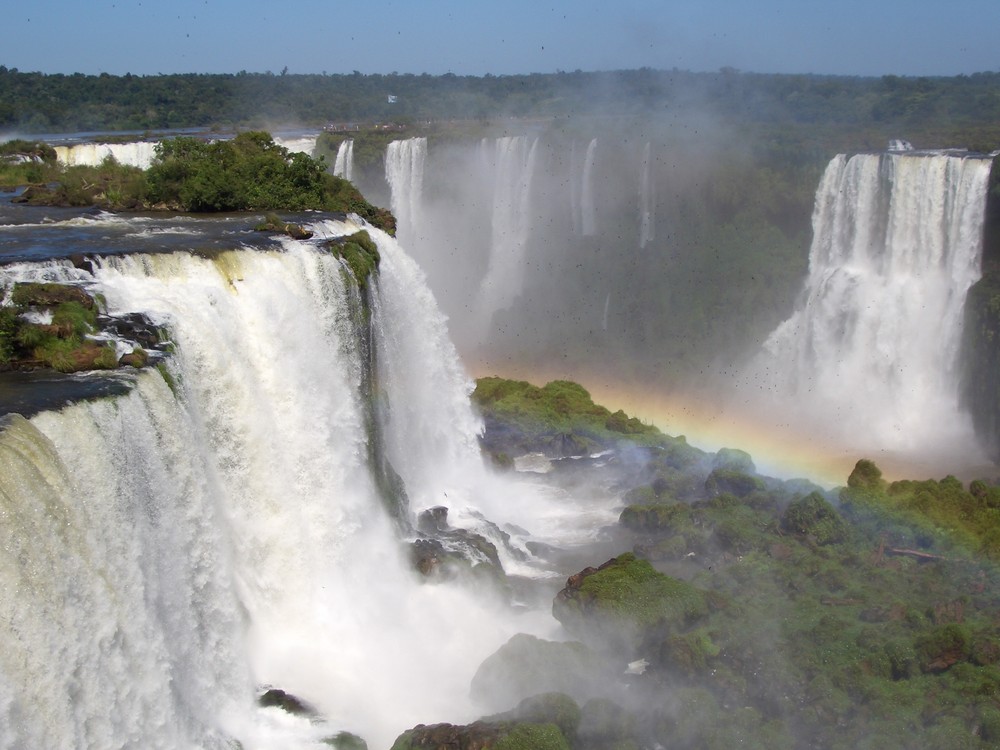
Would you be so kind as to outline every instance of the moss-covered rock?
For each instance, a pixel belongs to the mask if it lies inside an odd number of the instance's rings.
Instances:
[[[265,218],[254,227],[254,231],[269,232],[284,234],[294,239],[304,240],[312,237],[313,233],[300,225],[283,221],[280,217],[272,213],[268,213]]]
[[[323,743],[337,750],[368,750],[368,746],[364,739],[350,732],[341,732],[331,737],[324,739]]]
[[[971,639],[967,628],[955,623],[951,623],[937,628],[919,637],[915,643],[915,650],[920,660],[920,666],[924,671],[933,672],[941,672],[968,658],[971,647]]]
[[[705,671],[711,663],[721,653],[718,645],[714,643],[708,630],[701,627],[692,631],[671,636],[663,642],[660,657],[660,663],[671,669],[689,675]]]
[[[380,261],[380,255],[376,244],[366,230],[360,230],[350,235],[335,238],[326,243],[327,248],[336,256],[344,260],[358,284],[361,288],[365,288],[370,277],[377,269]]]
[[[11,294],[11,303],[17,307],[39,307],[54,308],[65,303],[75,303],[87,310],[93,310],[95,306],[94,298],[78,286],[54,283],[19,282],[14,285]]]
[[[819,494],[819,493],[815,492],[790,504],[783,515],[781,523],[784,530],[793,533],[811,537],[820,545],[842,542],[847,537],[847,525],[834,508]]]
[[[555,724],[547,723],[540,724],[523,722],[499,723],[482,721],[467,725],[438,724],[429,726],[419,725],[401,734],[393,744],[391,750],[570,750],[570,744]]]
[[[877,491],[885,487],[885,483],[882,477],[882,473],[875,463],[868,459],[861,459],[856,464],[848,478],[847,483],[848,487],[854,489],[859,489],[871,491]]]
[[[690,506],[683,503],[665,503],[652,505],[630,505],[624,508],[619,517],[619,522],[628,529],[641,533],[662,534],[670,532],[680,532],[689,523],[693,512]]]
[[[648,561],[639,559],[634,554],[626,553],[610,560],[597,568],[588,568],[570,578],[554,600],[552,613],[572,633],[617,647],[633,648],[657,632],[668,632],[683,629],[699,618],[709,614],[709,601],[704,592],[692,585],[656,571]]]
[[[749,453],[742,450],[731,448],[721,448],[715,455],[712,460],[712,470],[723,470],[737,472],[745,474],[756,474],[756,468]]]
[[[655,427],[626,416],[623,412],[612,413],[605,407],[595,404],[587,390],[575,382],[560,380],[538,387],[526,382],[494,377],[477,379],[473,400],[483,414],[486,429],[482,439],[483,449],[489,453],[515,455],[539,452],[551,457],[580,456],[617,446],[623,440],[650,446],[668,445],[678,440],[665,436]]]
[[[559,692],[548,692],[528,697],[521,701],[513,710],[485,718],[488,722],[524,722],[536,724],[553,724],[557,726],[564,737],[571,741],[576,737],[582,714],[579,705],[569,695]]]
[[[717,468],[710,473],[705,483],[705,489],[708,495],[712,496],[724,493],[729,493],[738,497],[743,497],[755,492],[764,491],[766,486],[762,479],[742,471],[725,468]]]

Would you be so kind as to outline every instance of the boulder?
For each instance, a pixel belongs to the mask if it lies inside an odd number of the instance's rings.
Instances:
[[[672,632],[681,630],[709,613],[709,598],[707,593],[687,583],[656,571],[648,561],[639,559],[631,552],[609,560],[597,568],[587,568],[570,577],[553,602],[553,614],[570,632],[586,641],[612,649],[633,652],[641,644],[661,639]]]
[[[526,722],[498,723],[480,721],[467,725],[438,724],[429,726],[419,725],[401,734],[394,743],[390,750],[490,750],[570,750],[570,745],[557,726],[551,723],[539,724]]]
[[[269,688],[262,693],[258,699],[258,704],[262,707],[276,707],[294,715],[315,716],[317,712],[313,707],[304,701],[280,689],[274,688]]]

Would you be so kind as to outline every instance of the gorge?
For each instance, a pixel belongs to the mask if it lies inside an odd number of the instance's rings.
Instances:
[[[780,299],[738,295],[756,288],[749,259],[733,268],[741,250],[772,239],[783,248],[802,238],[795,223],[748,227],[727,245],[717,236],[703,249],[705,265],[719,264],[718,295],[733,273],[747,282],[729,307],[690,296],[704,269],[689,258],[689,225],[700,221],[693,164],[651,135],[626,144],[589,133],[505,134],[462,144],[402,138],[389,146],[377,185],[397,214],[399,241],[357,219],[296,215],[316,234],[312,241],[261,235],[238,218],[128,216],[34,209],[30,221],[6,212],[0,229],[4,299],[18,281],[45,281],[80,286],[99,296],[112,314],[142,313],[165,332],[174,351],[160,365],[125,375],[126,394],[5,418],[2,431],[0,637],[0,747],[318,748],[347,731],[382,749],[419,722],[467,722],[510,707],[469,693],[480,666],[503,648],[534,638],[560,644],[575,636],[552,617],[552,597],[570,574],[617,553],[619,516],[646,533],[660,518],[646,507],[669,496],[694,505],[722,551],[695,546],[690,528],[680,542],[635,538],[657,564],[706,584],[699,560],[798,559],[786,510],[822,488],[759,478],[749,457],[736,450],[703,455],[681,441],[665,443],[697,480],[664,471],[645,487],[644,461],[629,465],[644,481],[551,481],[529,471],[497,473],[483,462],[478,438],[483,426],[466,369],[528,370],[548,357],[561,368],[648,384],[678,351],[700,363],[670,314],[691,304],[712,344],[731,342],[712,322],[755,312],[737,332],[758,331],[764,352],[750,339],[720,351],[731,364],[756,347],[758,359],[740,370],[737,399],[750,387],[819,414],[809,428],[844,427],[847,443],[876,451],[904,432],[900,450],[934,449],[943,440],[966,452],[975,449],[968,418],[959,411],[958,362],[965,294],[978,277],[991,160],[963,153],[869,154],[832,159],[816,193],[808,274],[773,272]],[[417,575],[409,554],[424,512],[445,507],[448,524],[492,543],[506,584],[478,572],[432,583]],[[810,628],[833,631],[845,607],[894,623],[830,570],[801,565],[832,588]],[[321,243],[363,229],[374,239],[382,261],[364,285]],[[782,679],[767,671],[767,698],[734,719],[792,746],[771,724],[794,715]],[[711,514],[731,511],[742,522],[772,501],[782,512],[781,541],[746,542],[762,521],[734,531]],[[613,666],[614,689],[625,695],[648,655],[655,669],[678,657],[672,647]],[[320,719],[299,717],[255,702],[265,688],[281,689],[314,707]],[[823,717],[841,689],[809,680],[809,708]],[[710,664],[717,628],[682,634]],[[355,141],[342,139],[336,169],[365,182],[352,158]],[[70,248],[93,257],[91,271],[73,264]],[[710,388],[737,382],[724,369],[710,378]],[[45,235],[43,258],[30,255],[31,238]],[[829,549],[815,532],[801,547]],[[642,727],[648,747],[662,727]],[[464,546],[471,568],[486,561]],[[651,725],[649,707],[628,706]]]

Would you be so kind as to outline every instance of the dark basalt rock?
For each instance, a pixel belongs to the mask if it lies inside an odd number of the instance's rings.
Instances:
[[[439,541],[427,539],[418,539],[411,543],[411,561],[415,568],[424,576],[430,576],[439,571],[441,566],[447,559],[448,555],[443,546]]]
[[[425,536],[414,541],[411,545],[411,558],[416,569],[426,576],[441,574],[451,577],[462,571],[490,571],[491,575],[503,579],[505,575],[496,545],[483,535],[466,529],[450,527],[448,523],[448,507],[436,506],[420,512],[417,519],[417,530]],[[524,554],[509,544],[510,535],[483,519],[484,524],[490,525],[497,537],[503,540],[511,554]]]
[[[116,337],[133,341],[146,349],[158,349],[164,347],[160,329],[141,313],[126,313],[115,317],[105,316],[98,316],[98,326],[102,331],[112,334]]]
[[[258,704],[262,707],[277,707],[293,715],[310,716],[315,716],[317,713],[314,707],[302,700],[280,689],[274,688],[269,688],[258,699]]]
[[[428,534],[434,534],[440,532],[448,531],[448,524],[447,520],[448,508],[443,506],[435,506],[421,512],[418,517],[417,524],[418,531]]]
[[[334,736],[323,740],[324,744],[331,746],[336,750],[368,750],[368,745],[361,737],[349,732],[341,732]]]

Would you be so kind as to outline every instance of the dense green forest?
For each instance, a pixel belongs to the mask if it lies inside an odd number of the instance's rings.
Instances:
[[[34,133],[100,130],[133,130],[288,123],[317,126],[329,122],[379,121],[414,122],[430,119],[486,119],[504,116],[557,116],[591,114],[649,114],[686,108],[743,121],[851,125],[907,125],[935,122],[954,127],[1000,121],[1000,72],[983,72],[969,76],[922,78],[886,76],[880,78],[755,74],[726,69],[711,73],[650,69],[479,77],[451,75],[366,74],[309,75],[258,73],[133,76],[40,74],[0,66],[0,128]]]

